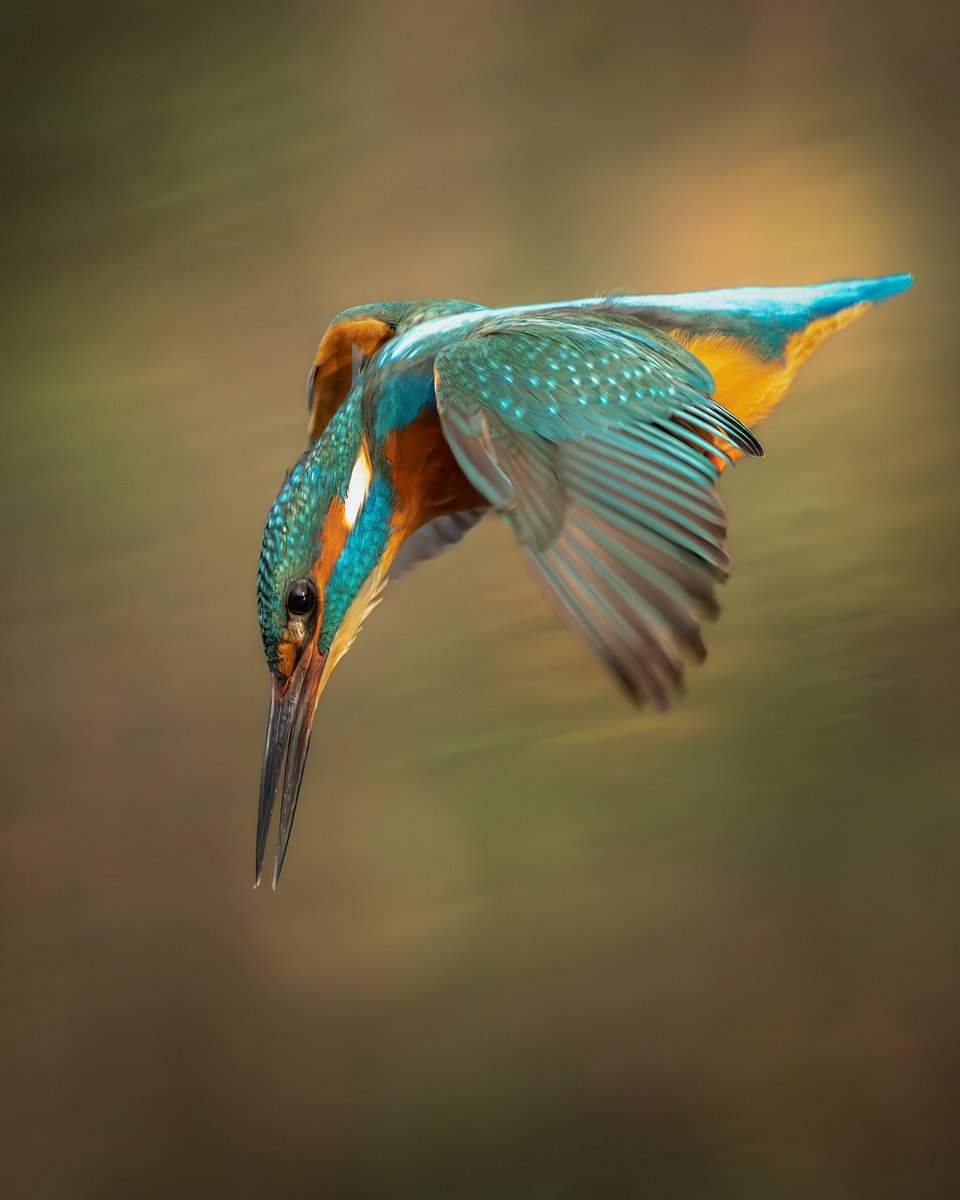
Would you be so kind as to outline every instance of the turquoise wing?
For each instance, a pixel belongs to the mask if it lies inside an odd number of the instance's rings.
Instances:
[[[709,397],[714,384],[702,363],[659,331],[624,317],[568,313],[495,317],[437,355],[435,373],[437,403],[445,435],[462,469],[510,526],[558,614],[591,645],[636,702],[651,698],[663,710],[682,691],[683,657],[704,658],[699,618],[717,615],[713,585],[727,574],[726,513],[714,490],[719,465],[729,461],[725,448],[759,456],[762,448],[747,428]]]

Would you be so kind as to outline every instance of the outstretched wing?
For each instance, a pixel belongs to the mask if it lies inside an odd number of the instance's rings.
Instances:
[[[338,315],[324,333],[307,380],[308,436],[311,443],[318,439],[350,390],[355,356],[369,357],[394,336],[398,325],[416,302],[383,302],[348,309]]]
[[[727,574],[726,515],[712,485],[735,451],[759,456],[760,444],[736,418],[710,398],[714,383],[702,363],[661,332],[624,317],[571,312],[492,318],[436,357],[435,390],[445,436],[470,482],[499,510],[523,547],[533,571],[563,620],[584,636],[635,700],[651,699],[664,710],[682,689],[683,657],[704,658],[698,618],[717,614],[712,585]]]

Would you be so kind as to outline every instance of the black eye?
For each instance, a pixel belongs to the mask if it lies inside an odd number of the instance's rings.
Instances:
[[[294,582],[287,593],[286,606],[289,613],[293,616],[304,617],[309,615],[314,611],[317,601],[317,596],[315,584],[312,579],[301,579]]]

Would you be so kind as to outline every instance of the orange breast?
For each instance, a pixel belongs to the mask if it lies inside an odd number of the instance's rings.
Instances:
[[[394,519],[394,526],[406,537],[427,522],[443,515],[475,507],[486,507],[490,503],[476,491],[459,466],[443,435],[438,415],[435,411],[426,413],[404,429],[391,432],[387,439],[386,454],[391,464],[393,481],[398,493],[399,503]]]

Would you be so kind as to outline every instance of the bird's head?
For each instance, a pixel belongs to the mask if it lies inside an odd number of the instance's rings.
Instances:
[[[261,781],[256,851],[256,876],[259,883],[272,810],[283,772],[283,787],[274,878],[275,887],[286,851],[307,756],[317,701],[335,665],[350,646],[385,579],[393,500],[388,476],[376,474],[366,441],[355,434],[357,423],[337,422],[306,452],[288,476],[270,511],[264,531],[258,575],[258,608],[260,625],[272,686]]]

